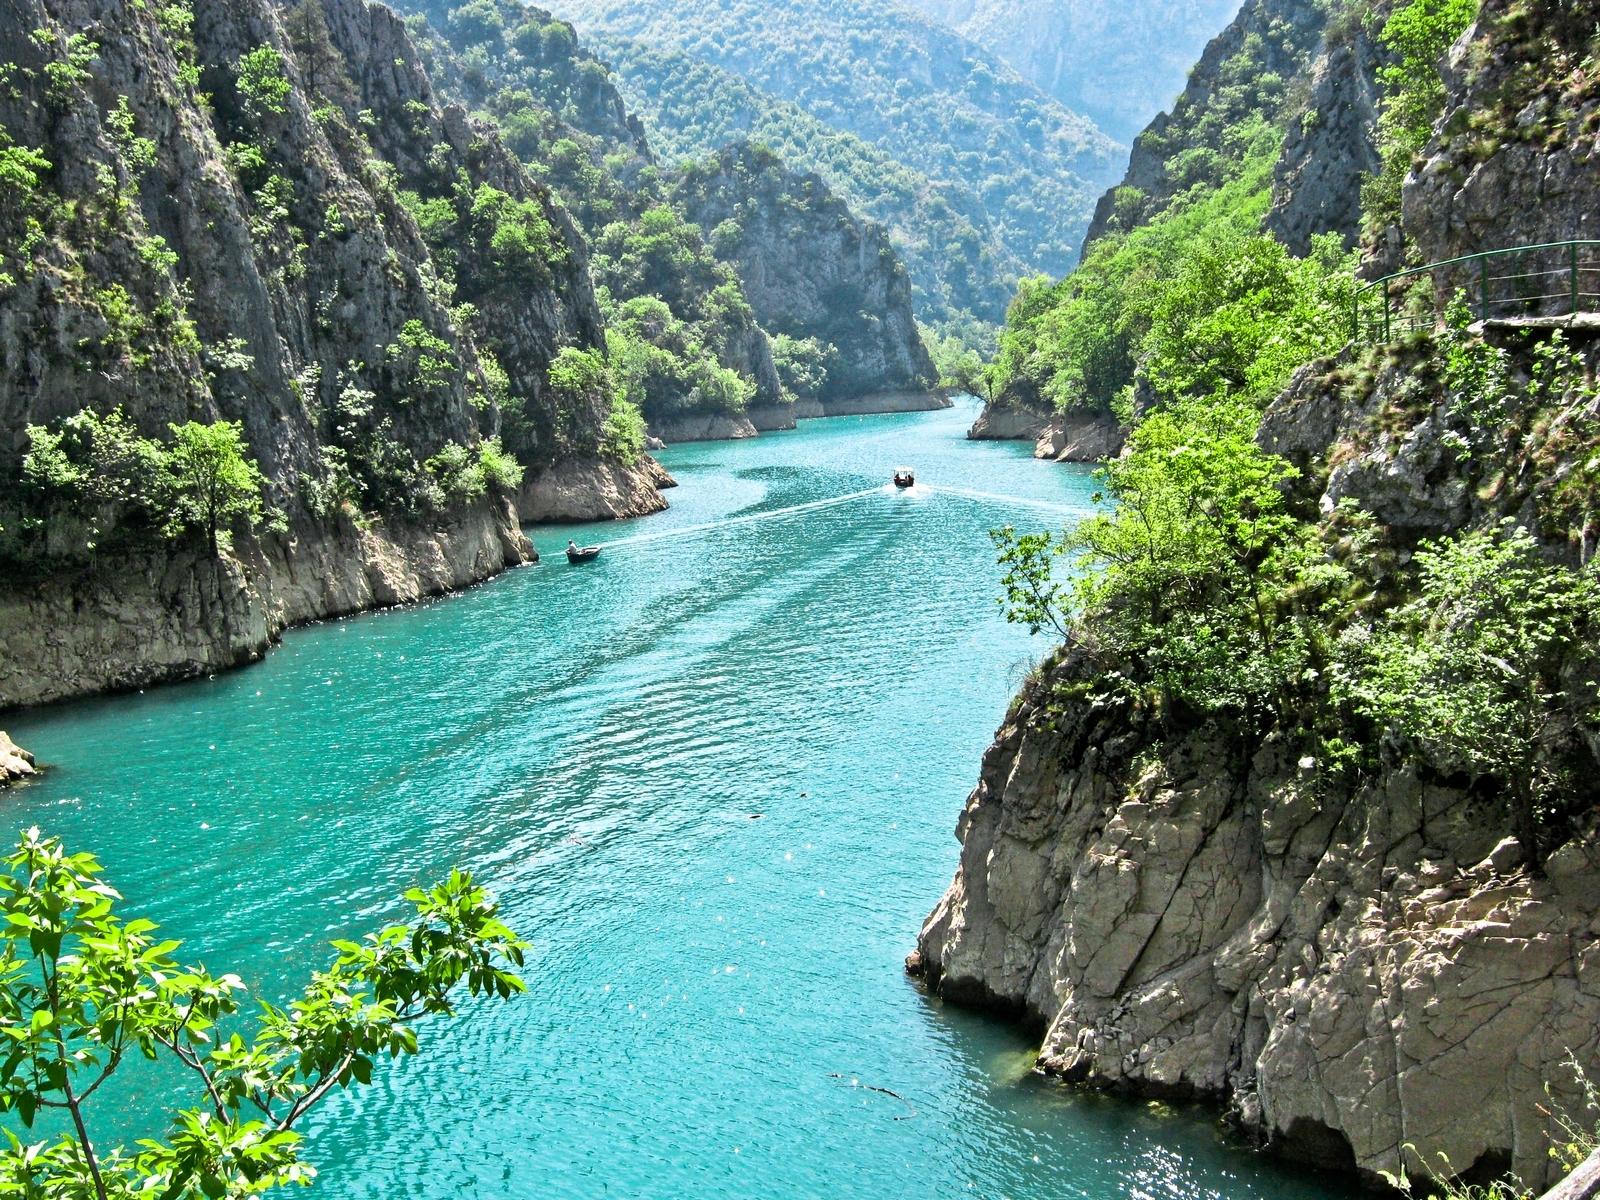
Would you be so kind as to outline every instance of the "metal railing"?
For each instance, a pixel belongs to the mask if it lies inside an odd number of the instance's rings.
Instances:
[[[1398,334],[1435,327],[1441,315],[1440,297],[1460,294],[1479,320],[1536,316],[1569,316],[1582,311],[1600,309],[1600,240],[1581,240],[1508,248],[1464,256],[1392,274],[1356,289],[1351,304],[1351,336],[1357,344],[1387,344]],[[1431,285],[1424,297],[1414,294],[1425,276]]]

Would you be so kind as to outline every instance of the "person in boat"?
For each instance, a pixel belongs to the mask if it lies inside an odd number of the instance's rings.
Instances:
[[[581,549],[573,539],[569,538],[569,542],[566,550],[569,555],[580,552]]]

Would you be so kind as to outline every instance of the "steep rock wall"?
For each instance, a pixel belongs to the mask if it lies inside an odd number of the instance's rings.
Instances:
[[[1464,791],[1402,769],[1354,795],[1333,786],[1314,760],[1295,760],[1269,745],[1244,764],[1217,731],[1200,730],[1164,746],[1136,710],[1057,702],[1054,689],[1086,678],[1087,662],[1069,655],[1024,696],[984,759],[979,782],[961,816],[962,869],[919,936],[920,967],[946,997],[1020,1012],[1044,1030],[1040,1067],[1074,1080],[1146,1094],[1224,1100],[1240,1126],[1290,1154],[1372,1173],[1397,1170],[1405,1142],[1445,1152],[1458,1168],[1512,1164],[1532,1183],[1549,1177],[1550,1109],[1582,1105],[1567,1055],[1592,1062],[1600,1048],[1600,856],[1578,839],[1550,859],[1548,880],[1531,881]]]
[[[502,434],[529,470],[529,492],[553,469],[586,479],[568,489],[567,517],[636,515],[662,506],[647,462],[623,465],[601,451],[606,401],[552,396],[546,370],[559,347],[604,344],[581,238],[549,195],[463,110],[439,104],[399,18],[367,0],[326,0],[309,27],[264,0],[196,6],[192,25],[165,8],[94,0],[5,0],[0,5],[0,60],[16,64],[0,106],[5,143],[39,152],[38,185],[0,208],[5,270],[0,284],[0,523],[13,527],[28,425],[120,408],[144,436],[164,440],[169,422],[237,420],[262,474],[274,532],[234,530],[233,549],[214,565],[191,538],[108,539],[62,557],[52,547],[78,514],[56,512],[47,524],[52,543],[10,562],[0,578],[0,708],[190,675],[256,657],[287,624],[408,600],[477,581],[531,556],[507,496],[419,499],[429,456]],[[449,233],[424,233],[400,189],[436,196],[458,186],[498,193],[549,234],[542,265],[511,278],[484,233],[459,211]],[[335,451],[355,466],[357,445],[383,447],[369,474],[407,472],[411,482],[353,500],[316,504]],[[252,101],[241,82],[246,57],[263,50],[283,93]]]
[[[799,338],[816,337],[838,351],[821,401],[845,400],[870,393],[931,389],[938,378],[912,313],[910,280],[881,227],[858,220],[818,176],[792,173],[768,150],[739,143],[706,164],[690,167],[674,191],[689,217],[703,228],[719,252],[735,265],[758,321],[769,331]]]
[[[519,531],[511,504],[504,499],[440,514],[427,523],[399,526],[340,523],[335,527],[241,542],[236,552],[217,562],[198,552],[121,557],[91,569],[60,574],[0,595],[0,709],[190,678],[259,659],[287,626],[406,603],[473,584],[537,557]]]

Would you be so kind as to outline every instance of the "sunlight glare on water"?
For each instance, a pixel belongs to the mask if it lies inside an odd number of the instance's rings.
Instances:
[[[12,716],[10,733],[53,767],[43,782],[6,798],[14,826],[36,823],[98,853],[132,905],[186,940],[185,952],[279,1000],[326,955],[325,941],[400,916],[399,892],[463,864],[501,894],[511,924],[534,943],[527,996],[423,1029],[424,1054],[323,1111],[310,1148],[323,1200],[433,1200],[446,1197],[944,1197],[1328,1200],[1341,1187],[1226,1144],[1211,1116],[1080,1094],[1029,1075],[1028,1041],[1002,1024],[930,1001],[902,975],[901,960],[957,864],[954,824],[1009,697],[1047,645],[1000,620],[990,527],[1048,528],[1090,508],[1090,472],[1032,461],[1027,445],[965,442],[973,409],[822,421],[754,441],[674,447],[662,459],[680,480],[668,514],[621,525],[532,530],[545,562],[436,603],[294,631],[263,664],[209,680]],[[149,1134],[166,1085],[150,1082],[126,1097],[130,1132]],[[568,537],[610,546],[594,564],[572,568],[559,554]],[[900,461],[919,472],[909,495],[883,485]]]

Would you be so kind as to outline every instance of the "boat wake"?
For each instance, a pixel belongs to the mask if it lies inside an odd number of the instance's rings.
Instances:
[[[679,538],[732,526],[754,523],[805,512],[817,511],[853,502],[871,496],[882,494],[883,489],[875,487],[840,496],[788,506],[783,508],[731,517],[716,521],[656,532],[642,534],[599,544],[604,549],[640,545]]]
[[[1085,507],[1065,505],[1048,501],[986,492],[966,488],[942,485],[926,485],[929,491],[981,501],[1024,507],[1069,516],[1083,516],[1088,511]]]
[[[834,497],[672,529],[644,533],[597,544],[598,548],[608,550],[625,547],[634,547],[692,536],[734,526],[756,523],[836,507],[874,496],[895,495],[923,498],[935,495],[946,495],[984,502],[1021,507],[1064,516],[1084,516],[1084,508],[1021,497],[978,491],[973,489],[920,483],[908,488],[900,488],[892,483]]]

